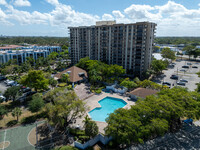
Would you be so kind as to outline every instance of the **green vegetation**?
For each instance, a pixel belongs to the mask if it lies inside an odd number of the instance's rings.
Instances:
[[[190,44],[194,46],[199,45],[200,45],[200,37],[156,37],[154,41],[155,43],[160,44],[172,44],[176,45],[183,44]]]
[[[194,58],[198,58],[196,57],[200,56],[200,49],[196,48],[194,48],[196,47],[192,45],[188,45],[182,49],[184,50],[182,51],[186,51],[186,53],[189,57],[189,60],[192,55]]]
[[[175,52],[174,52],[169,48],[163,48],[161,52],[162,57],[165,58],[169,59],[174,60],[176,59]]]
[[[134,89],[134,88],[138,87],[137,83],[135,83],[134,81],[130,81],[130,79],[129,78],[126,78],[120,83],[120,85],[125,87],[129,89]],[[138,81],[135,81],[138,82]],[[137,80],[137,79],[136,79]]]
[[[69,74],[62,74],[60,80],[62,82],[66,83],[70,82]]]
[[[19,86],[12,86],[14,87],[10,87],[5,91],[4,95],[6,98],[6,100],[11,100],[15,101],[18,97],[22,95],[22,91],[21,93],[20,88]]]
[[[50,78],[49,81],[49,86],[50,84],[52,88],[55,88],[58,83],[58,81],[56,80],[53,79],[55,78]]]
[[[79,63],[76,65],[79,67],[86,70],[88,73],[90,82],[94,85],[97,85],[97,83],[102,81],[107,82],[108,80],[112,80],[114,83],[114,81],[119,79],[120,75],[121,75],[125,73],[125,69],[122,68],[124,67],[117,65],[108,65],[102,62],[95,60],[90,60],[89,57],[85,57],[85,58],[80,59]]]
[[[117,109],[114,113],[110,114],[106,121],[108,125],[105,130],[108,136],[112,136],[115,143],[124,147],[128,146],[131,144],[143,143],[145,141],[160,136],[164,135],[167,131],[173,132],[181,128],[181,118],[186,118],[199,119],[200,97],[197,92],[190,92],[183,88],[179,87],[176,87],[172,89],[166,89],[159,92],[157,96],[149,96],[142,100],[137,101],[135,105],[130,108],[132,109]]]
[[[153,52],[157,52],[160,48],[159,46],[153,46]]]
[[[35,112],[37,112],[41,110],[44,105],[44,102],[41,94],[39,93],[37,93],[32,96],[32,100],[29,102],[28,107],[29,105],[29,110],[34,113]]]
[[[55,150],[79,150],[77,148],[70,146],[63,146],[61,147],[53,149]]]
[[[7,115],[8,114],[8,110],[2,105],[0,103],[0,120],[3,119],[4,115]]]
[[[12,116],[17,118],[17,123],[19,120],[19,116],[23,115],[22,114],[22,110],[18,107],[15,107],[12,112]]]
[[[80,118],[85,112],[86,107],[84,102],[77,97],[74,91],[69,91],[65,88],[55,88],[55,89],[47,93],[44,98],[47,101],[51,101],[45,107],[45,111],[48,116],[47,118],[49,123],[57,129],[64,130],[62,131],[66,130],[66,128],[78,118]]]
[[[26,43],[30,44],[45,45],[67,45],[68,47],[69,43],[68,45],[69,41],[69,38],[67,37],[25,37],[19,36],[21,37],[0,37],[0,45],[3,44],[17,44],[21,43],[22,44]]]
[[[44,90],[48,88],[48,79],[45,78],[43,71],[39,70],[30,70],[28,73],[28,75],[23,76],[20,81],[21,84],[35,89],[36,92],[39,88],[39,90]]]
[[[149,80],[144,80],[140,82],[139,81],[139,85],[138,83],[139,87],[153,89],[157,90],[161,90],[161,89],[165,88],[165,87],[156,83]]]
[[[86,136],[89,136],[91,138],[95,137],[98,133],[99,131],[98,127],[95,121],[93,121],[87,116],[86,116],[84,121],[82,122],[84,122],[85,132]]]
[[[151,64],[151,68],[155,75],[156,74],[157,75],[162,73],[163,70],[167,68],[168,64],[168,61],[158,60],[154,59]]]

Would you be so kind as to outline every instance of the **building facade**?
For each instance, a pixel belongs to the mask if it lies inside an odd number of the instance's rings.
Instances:
[[[18,50],[8,50],[0,51],[0,64],[2,64],[8,62],[9,60],[16,59],[18,64],[20,64],[24,62],[25,62],[27,57],[31,57],[35,59],[36,60],[40,57],[44,57],[46,58],[50,53],[55,52],[60,52],[62,50],[60,46],[36,46],[32,47],[28,47]]]
[[[146,22],[141,22],[130,24],[118,24],[114,21],[103,21],[101,22],[97,22],[95,26],[77,27],[69,27],[70,31],[71,56],[72,64],[76,64],[81,58],[88,56],[90,59],[103,61],[109,64],[117,64],[123,66],[127,71],[127,73],[134,73],[135,76],[141,76],[143,72],[145,72],[150,66],[152,58],[152,46],[156,27],[156,23]]]

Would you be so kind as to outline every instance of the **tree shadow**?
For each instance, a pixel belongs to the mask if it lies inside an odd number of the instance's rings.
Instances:
[[[17,120],[13,120],[9,121],[6,125],[7,127],[11,127],[17,124],[18,123]]]

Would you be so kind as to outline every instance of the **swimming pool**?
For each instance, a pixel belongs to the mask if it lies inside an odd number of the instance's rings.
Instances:
[[[102,107],[98,107],[90,111],[89,114],[92,119],[92,120],[97,121],[105,122],[105,120],[108,116],[109,114],[114,112],[115,109],[116,111],[116,109],[124,107],[127,103],[124,100],[116,98],[110,97],[105,97],[105,98],[101,100],[98,102],[101,106]]]

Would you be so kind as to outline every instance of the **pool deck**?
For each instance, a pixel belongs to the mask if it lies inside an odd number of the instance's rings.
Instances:
[[[114,94],[108,93],[102,92],[102,93],[98,95],[94,95],[85,100],[84,101],[89,108],[86,112],[87,112],[82,118],[76,120],[75,126],[78,125],[82,128],[83,128],[84,123],[82,122],[84,119],[84,118],[89,111],[90,111],[97,107],[101,107],[101,105],[97,102],[108,96],[109,97],[117,98],[122,99],[128,104],[123,108],[128,109],[132,106],[130,105],[135,105],[135,102],[134,102],[130,100],[128,100],[128,97],[117,95],[119,94],[113,93]],[[105,122],[96,121],[97,124],[99,128],[99,132],[100,132],[104,134],[104,129],[107,125],[107,123]]]

